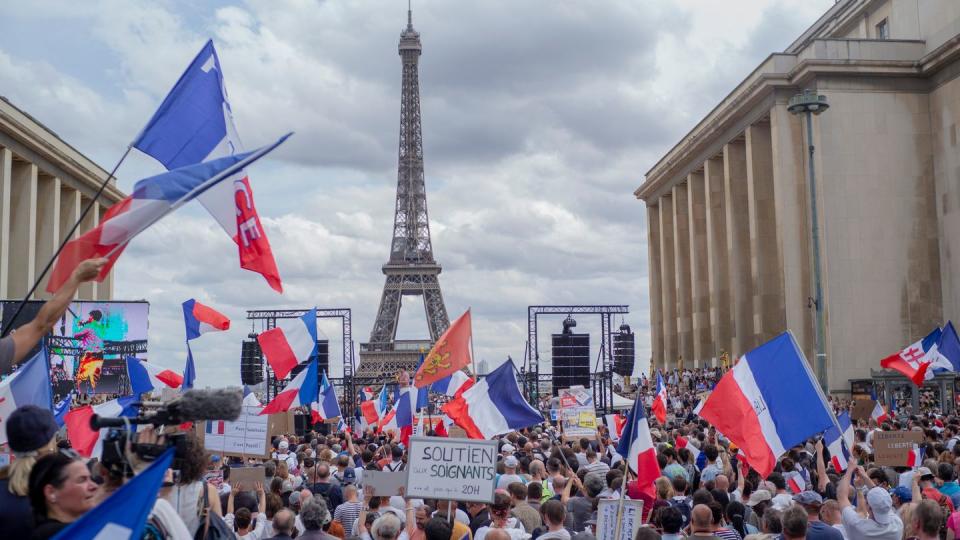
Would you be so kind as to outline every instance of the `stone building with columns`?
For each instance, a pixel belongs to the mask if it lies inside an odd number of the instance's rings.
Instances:
[[[789,328],[810,360],[815,357],[810,191],[805,119],[788,112],[788,99],[808,88],[827,97],[830,108],[812,120],[825,328],[825,374],[831,392],[850,392],[849,379],[868,377],[882,359],[960,314],[960,77],[960,2],[953,0],[839,0],[783,52],[771,54],[647,172],[644,183],[634,192],[647,208],[652,355],[655,367],[708,366],[725,351],[732,359]]]
[[[63,140],[54,132],[4,98],[0,97],[0,300],[20,300],[26,294],[65,236],[87,206],[108,173]],[[109,207],[126,196],[117,188],[115,178],[108,185],[74,236],[82,234],[97,226]],[[83,300],[111,300],[113,292],[113,273],[101,283],[83,284],[76,298]],[[45,290],[46,278],[32,298],[45,299],[51,297]]]

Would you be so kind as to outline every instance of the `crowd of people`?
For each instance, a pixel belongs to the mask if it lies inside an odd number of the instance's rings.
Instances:
[[[391,540],[594,540],[598,534],[599,501],[626,498],[643,500],[641,523],[633,540],[696,538],[700,540],[954,540],[960,528],[960,418],[930,407],[915,415],[907,407],[892,413],[880,426],[871,420],[857,422],[848,468],[837,470],[819,434],[779,455],[775,470],[763,478],[740,459],[739,449],[693,411],[697,403],[726,371],[719,368],[666,372],[668,415],[664,424],[649,418],[660,473],[652,486],[640,486],[617,449],[616,437],[602,424],[594,437],[567,439],[551,421],[498,436],[495,489],[491,503],[405,498],[403,489],[381,494],[367,481],[375,471],[404,471],[409,456],[397,433],[376,431],[290,434],[273,438],[270,459],[243,459],[211,454],[191,430],[178,440],[175,465],[168,471],[145,526],[144,538],[332,539]],[[2,420],[13,462],[0,470],[0,530],[5,538],[51,538],[103,502],[151,462],[128,451],[120,461],[85,459],[72,450],[49,409],[30,405],[18,408]],[[79,284],[96,276],[103,261],[87,261],[35,318],[10,338],[0,339],[0,372],[21,361],[63,311]],[[914,468],[879,466],[872,445],[878,431],[922,432],[923,442],[916,451],[926,458]],[[635,395],[649,406],[655,392],[655,380],[641,379]],[[141,444],[162,444],[163,435],[147,427],[134,435]],[[249,478],[251,465],[256,466],[253,482],[232,481],[230,476]],[[850,407],[850,401],[830,400],[837,412]]]

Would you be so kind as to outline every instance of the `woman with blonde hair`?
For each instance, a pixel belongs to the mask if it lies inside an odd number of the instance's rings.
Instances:
[[[657,498],[668,502],[674,496],[674,492],[671,481],[666,476],[661,476],[656,479],[654,483],[656,488]]]
[[[912,538],[917,536],[917,529],[914,517],[914,513],[916,506],[916,502],[909,502],[903,504],[897,512],[903,524],[903,539]]]
[[[29,499],[29,479],[31,471],[39,458],[57,452],[56,435],[58,427],[51,411],[36,406],[28,405],[15,410],[4,422],[9,446],[13,454],[14,459],[10,465],[0,469],[0,529],[7,538],[30,538],[34,527],[33,513]]]

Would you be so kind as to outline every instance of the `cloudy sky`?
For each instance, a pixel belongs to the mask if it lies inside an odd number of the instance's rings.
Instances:
[[[771,52],[781,50],[831,5],[833,0],[482,1],[415,0],[414,23],[423,43],[420,71],[426,178],[434,251],[444,270],[440,281],[451,319],[472,306],[476,357],[495,367],[507,357],[524,358],[527,306],[531,304],[630,304],[626,321],[637,331],[638,367],[646,367],[650,353],[645,212],[632,194],[651,165]],[[284,147],[250,171],[257,204],[286,286],[284,295],[275,294],[258,275],[238,269],[234,245],[201,207],[184,209],[136,239],[118,264],[115,298],[150,301],[150,360],[180,370],[185,358],[180,303],[192,296],[224,312],[235,321],[231,332],[205,336],[193,345],[200,386],[238,385],[240,340],[251,330],[245,311],[252,308],[352,307],[356,343],[368,340],[384,280],[380,267],[388,258],[396,183],[400,82],[399,33],[407,21],[405,0],[357,0],[185,1],[90,0],[17,2],[6,5],[0,21],[0,92],[105,168],[110,169],[208,37],[219,51],[238,130],[248,148],[263,144],[290,130],[297,133]],[[162,168],[135,150],[118,172],[121,190]],[[410,297],[402,310],[399,338],[427,336],[421,300]],[[549,351],[549,332],[559,330],[561,318],[542,319],[541,355]],[[321,323],[334,351],[340,351],[339,323]],[[593,332],[595,359],[599,321],[581,318],[577,329]],[[340,355],[332,354],[333,376],[340,372]]]

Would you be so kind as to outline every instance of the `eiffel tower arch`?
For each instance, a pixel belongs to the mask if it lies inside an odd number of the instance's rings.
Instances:
[[[428,349],[450,325],[438,278],[442,268],[434,259],[430,233],[424,176],[418,70],[419,57],[422,50],[419,33],[412,27],[412,12],[408,9],[408,24],[401,34],[398,49],[402,65],[402,79],[397,190],[393,234],[389,261],[381,267],[386,279],[377,315],[369,342],[361,344],[358,377],[390,377],[400,369],[414,370],[422,347]],[[404,296],[422,296],[430,339],[402,341],[395,340],[401,305]]]

